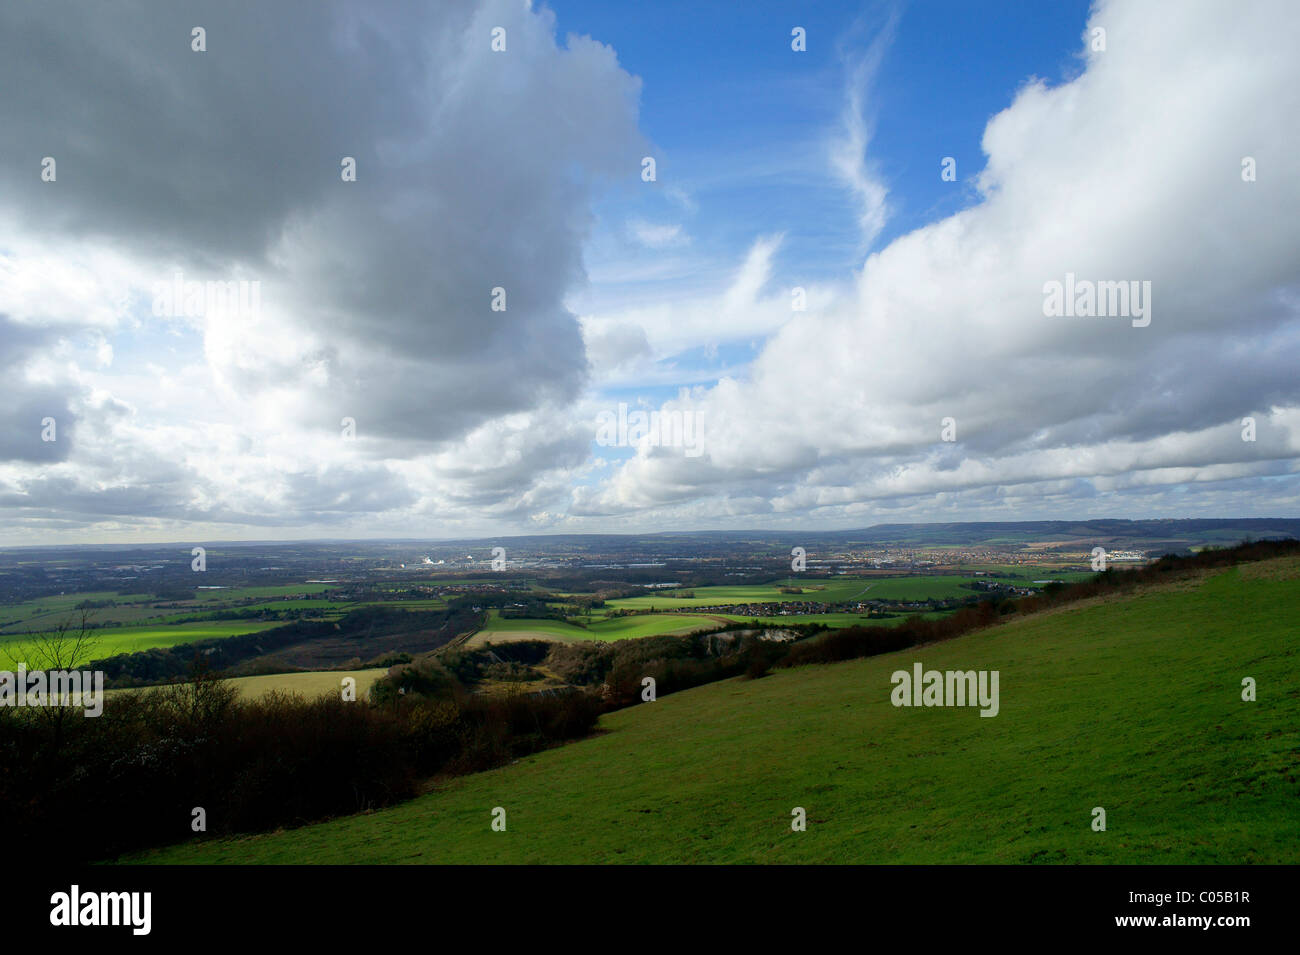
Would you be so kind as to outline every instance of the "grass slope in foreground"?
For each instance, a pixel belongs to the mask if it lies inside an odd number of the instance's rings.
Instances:
[[[604,716],[605,734],[526,758],[511,766],[453,781],[446,789],[384,811],[256,837],[182,845],[140,857],[144,861],[183,863],[500,863],[630,862],[1293,863],[1300,860],[1300,813],[1296,812],[1300,758],[1300,693],[1295,625],[1300,607],[1300,561],[1287,558],[1044,614],[941,644],[848,663],[777,671],[760,681],[726,681]],[[889,674],[915,662],[937,669],[999,669],[1001,715],[982,719],[975,708],[893,708]],[[1258,703],[1241,701],[1241,679],[1249,675],[1258,681]],[[507,809],[508,831],[490,831],[490,811],[498,805]],[[807,808],[807,832],[790,831],[791,808]],[[1091,810],[1105,807],[1108,831],[1091,831]]]

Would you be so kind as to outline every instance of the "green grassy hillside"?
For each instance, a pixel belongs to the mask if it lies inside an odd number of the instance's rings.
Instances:
[[[1122,598],[1108,598],[1029,618],[934,646],[854,662],[779,671],[757,681],[728,681],[661,698],[602,718],[603,734],[488,772],[454,780],[442,790],[391,809],[264,836],[183,845],[142,857],[144,861],[212,863],[532,863],[619,862],[1293,863],[1300,860],[1300,654],[1300,559],[1255,564]],[[983,719],[974,708],[893,708],[890,675],[916,661],[932,669],[998,669],[1001,714]],[[1258,702],[1241,701],[1241,680],[1249,675],[1258,683]],[[791,832],[792,808],[807,809],[807,832]],[[507,810],[507,832],[489,828],[494,806]],[[1092,809],[1106,809],[1108,831],[1091,831]]]

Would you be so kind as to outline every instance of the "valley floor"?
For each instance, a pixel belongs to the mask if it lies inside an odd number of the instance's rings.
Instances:
[[[128,860],[163,863],[1291,863],[1300,862],[1300,638],[1300,560],[1286,559],[1248,565],[1120,598],[1101,599],[1022,619],[945,643],[847,663],[782,670],[755,681],[731,680],[660,698],[602,718],[600,735],[453,782],[441,790],[387,810],[259,836],[183,844]],[[1001,712],[983,719],[976,708],[904,708],[891,705],[891,674],[917,663],[937,670],[998,670]],[[1257,682],[1257,702],[1241,700],[1246,676]],[[807,830],[791,831],[795,807],[806,810]],[[490,828],[496,807],[506,810],[506,832]],[[1106,831],[1092,830],[1095,807],[1106,810]]]

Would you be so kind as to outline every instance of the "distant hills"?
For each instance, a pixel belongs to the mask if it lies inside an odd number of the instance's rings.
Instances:
[[[1037,544],[1056,542],[1157,550],[1179,550],[1206,545],[1227,546],[1246,540],[1300,538],[1300,518],[1228,518],[1224,519],[1088,520],[925,523],[882,524],[851,530],[775,530],[771,529],[668,531],[650,533],[507,535],[472,538],[444,539],[429,537],[284,541],[225,541],[200,539],[163,544],[123,544],[20,546],[0,548],[0,555],[58,551],[103,554],[121,553],[126,561],[133,554],[156,554],[198,543],[261,552],[292,550],[297,553],[331,552],[343,545],[360,545],[364,550],[406,549],[415,544],[455,552],[466,547],[490,545],[524,547],[536,553],[600,551],[659,554],[690,544],[715,548],[739,545],[804,545],[812,543],[917,547]]]
[[[1176,550],[1205,545],[1230,545],[1249,539],[1300,538],[1300,518],[1243,518],[1239,519],[1083,520],[878,524],[861,529],[820,531],[760,530],[663,532],[652,534],[598,535],[544,535],[492,538],[504,544],[523,544],[550,549],[583,548],[597,543],[626,546],[638,542],[671,541],[678,543],[692,540],[713,543],[764,542],[788,544],[831,542],[847,545],[887,545],[907,547],[943,546],[1010,545],[1054,542]],[[483,539],[441,543],[481,543]]]
[[[928,523],[875,525],[861,530],[817,535],[826,538],[905,545],[955,545],[1035,543],[1054,541],[1106,544],[1128,544],[1134,546],[1232,544],[1245,539],[1300,538],[1300,519],[1247,518],[1229,519],[1116,520]]]

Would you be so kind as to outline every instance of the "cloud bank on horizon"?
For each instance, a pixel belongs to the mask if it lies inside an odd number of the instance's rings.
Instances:
[[[0,543],[620,531],[693,528],[858,526],[886,521],[1189,516],[1282,516],[1300,514],[1300,11],[1291,2],[1159,4],[1104,0],[1071,28],[1073,66],[1055,83],[1027,75],[983,128],[981,156],[957,156],[954,182],[941,178],[943,155],[925,169],[890,166],[873,113],[906,78],[889,54],[894,38],[926,27],[909,13],[791,49],[792,21],[772,21],[770,64],[801,55],[820,65],[789,88],[813,102],[796,152],[663,147],[673,130],[643,128],[656,85],[599,38],[560,33],[550,8],[508,0],[472,4],[250,3],[107,7],[97,4],[5,4],[0,18],[0,364],[7,400],[0,421]],[[757,220],[726,217],[724,196],[775,186],[833,195],[866,257],[837,275],[806,264],[840,258],[843,234],[815,205],[770,205]],[[960,209],[891,234],[888,217],[917,200],[912,178],[965,196]],[[625,422],[654,409],[665,428],[641,436]],[[1068,313],[1049,315],[1047,288],[1067,288]]]

